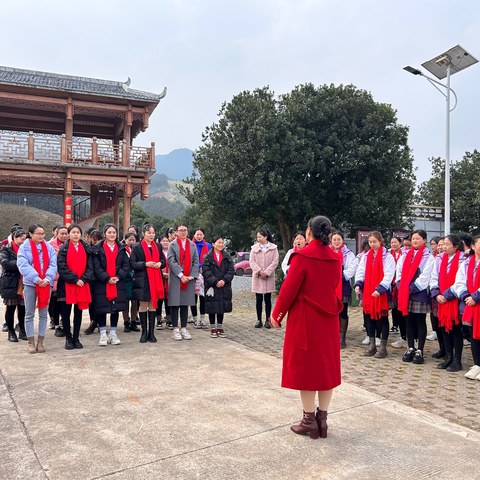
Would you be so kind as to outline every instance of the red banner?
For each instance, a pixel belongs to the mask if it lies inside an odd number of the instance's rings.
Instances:
[[[65,226],[69,227],[72,223],[72,198],[70,197],[65,197],[64,206],[64,212]]]

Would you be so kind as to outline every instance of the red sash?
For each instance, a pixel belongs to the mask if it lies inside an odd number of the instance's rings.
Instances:
[[[341,249],[336,253],[339,255],[341,261],[340,262],[340,281],[337,285],[336,290],[337,297],[342,301],[343,295],[343,278],[344,280],[343,271],[343,253]]]
[[[222,251],[220,251],[219,255],[219,259],[217,259],[217,255],[215,251],[213,253],[215,261],[216,261],[219,266],[220,266],[222,261],[223,257]]]
[[[37,244],[32,240],[30,240],[30,245],[32,253],[33,263],[34,268],[42,280],[45,278],[49,263],[49,257],[47,245],[44,240],[41,243],[42,247],[43,267],[43,273],[41,267],[39,254],[37,248]],[[37,308],[42,309],[48,306],[50,298],[50,284],[43,287],[40,287],[37,283],[35,287],[37,299]]]
[[[81,287],[76,284],[72,284],[66,283],[66,304],[77,304],[80,310],[87,310],[92,300],[89,284],[87,282]],[[78,243],[78,251],[70,240],[67,255],[67,267],[80,279],[85,272],[87,263],[87,256],[84,248],[81,242]]]
[[[452,261],[449,272],[447,274],[448,256],[445,252],[440,265],[439,278],[439,287],[442,294],[446,290],[454,284],[459,264],[460,251],[458,249]],[[452,324],[459,324],[459,316],[458,299],[456,298],[444,304],[438,304],[438,312],[439,326],[445,327],[445,331],[448,332],[452,329]]]
[[[410,291],[410,284],[420,264],[425,248],[424,244],[417,252],[412,263],[412,259],[415,250],[412,248],[408,251],[402,267],[401,283],[399,291],[398,302],[398,308],[404,315],[408,315],[408,307]]]
[[[392,296],[392,300],[394,301],[398,301],[398,288],[397,286],[395,277],[394,276],[393,283],[394,287],[393,289]],[[397,256],[393,250],[390,252],[393,256],[395,261],[395,264],[396,266],[401,255],[401,251],[400,250]]]
[[[107,263],[106,268],[106,273],[112,278],[116,276],[116,261],[118,253],[118,246],[115,241],[113,252],[110,248],[107,241],[104,241],[103,247],[106,255],[106,259]],[[106,297],[109,302],[117,298],[117,289],[116,284],[109,284],[107,281],[106,288]]]
[[[157,299],[163,299],[165,295],[164,296],[163,282],[161,276],[161,270],[150,267],[146,267],[148,277],[149,287],[151,299],[152,304],[155,309],[157,308]],[[145,240],[142,240],[141,244],[144,252],[146,262],[152,261],[158,263],[160,260],[159,252],[156,244],[153,241],[150,245],[152,246],[152,253],[150,250]]]
[[[12,246],[12,248],[15,254],[18,255],[19,248],[14,242],[13,240],[11,244]]]
[[[167,255],[166,251],[161,250],[164,256],[166,265],[165,269],[164,269],[167,274],[169,273],[169,268],[168,264]],[[169,297],[168,296],[168,278],[166,278],[165,280],[164,278],[165,284],[165,298]]]
[[[202,247],[200,254],[199,263],[202,264],[203,264],[203,261],[204,255],[208,253],[208,248],[206,243],[204,240],[204,245]]]
[[[387,292],[377,297],[373,297],[372,295],[376,288],[381,282],[384,276],[383,265],[383,248],[380,248],[377,252],[374,260],[373,257],[373,249],[369,250],[366,260],[365,277],[363,292],[363,310],[366,314],[370,314],[371,318],[377,320],[384,316],[388,316],[388,303]]]
[[[466,304],[462,320],[467,323],[473,323],[473,338],[478,340],[480,337],[480,303],[478,303],[472,307],[467,305]],[[477,270],[474,277],[474,273],[476,258],[472,257],[469,262],[467,273],[467,284],[468,292],[471,294],[475,293],[480,287],[480,273],[479,275],[480,266]]]
[[[188,277],[190,273],[191,263],[191,256],[190,247],[188,239],[186,239],[185,248],[183,248],[181,240],[177,236],[177,241],[179,246],[180,254],[180,265],[183,269],[183,275]],[[188,282],[184,283],[181,282],[181,289],[187,290],[188,286]]]

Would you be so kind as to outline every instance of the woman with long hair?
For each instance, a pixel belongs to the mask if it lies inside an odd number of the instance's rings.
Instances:
[[[27,340],[25,329],[25,305],[23,295],[23,281],[17,265],[17,255],[20,247],[24,242],[26,238],[26,232],[22,229],[17,229],[12,235],[12,239],[11,243],[4,246],[0,251],[0,263],[3,270],[3,285],[1,293],[6,308],[5,317],[8,330],[8,341],[13,342],[18,342],[18,337],[22,340]],[[15,311],[17,311],[17,315],[19,327],[19,336],[16,335],[14,324],[14,319]]]
[[[210,243],[205,240],[205,232],[203,228],[196,228],[194,232],[193,241],[196,246],[199,259],[199,271],[202,275],[202,266],[204,257],[212,247]],[[205,316],[205,296],[195,294],[195,305],[191,307],[191,310],[194,324],[194,328],[199,329],[206,327]],[[200,307],[200,318],[198,318],[197,301],[199,300]]]
[[[144,343],[148,342],[155,343],[157,342],[154,332],[155,328],[157,303],[159,299],[163,299],[165,295],[161,269],[165,267],[165,258],[155,242],[155,229],[152,224],[146,223],[142,228],[143,237],[142,241],[133,246],[130,262],[133,272],[132,299],[140,302],[139,313],[142,332],[141,334],[140,343]],[[147,317],[148,319],[148,329],[147,326]]]
[[[306,235],[304,231],[299,231],[294,234],[293,248],[288,251],[285,256],[282,262],[281,267],[285,275],[287,275],[289,267],[289,260],[292,253],[299,250],[303,249],[307,244],[306,239]]]
[[[395,262],[392,256],[384,246],[384,241],[381,233],[377,231],[372,231],[368,237],[370,248],[368,254],[363,256],[356,273],[356,277],[355,290],[358,296],[362,290],[364,321],[367,325],[367,330],[369,338],[369,347],[364,353],[365,356],[375,356],[375,358],[385,358],[388,354],[386,347],[389,333],[389,324],[388,319],[389,301],[387,293],[389,290],[395,274]],[[377,353],[376,344],[376,330],[381,330],[381,343],[380,348]]]
[[[124,245],[119,242],[117,225],[111,224],[105,224],[103,231],[105,239],[97,243],[93,248],[94,281],[92,283],[92,296],[96,321],[100,330],[99,346],[105,346],[109,343],[120,346],[121,342],[118,337],[117,332],[119,313],[128,308],[125,280],[129,272],[130,264]],[[110,328],[109,335],[107,335],[107,314],[110,315]]]
[[[265,328],[271,328],[269,320],[271,313],[271,295],[275,290],[275,270],[278,264],[279,258],[278,250],[269,231],[264,229],[258,229],[256,237],[258,242],[252,246],[250,256],[250,265],[252,269],[252,290],[256,295],[256,304],[257,322],[254,328],[259,328],[263,327],[262,318],[263,302],[265,302],[265,309],[266,315]]]
[[[401,337],[391,344],[392,347],[397,348],[404,348],[407,346],[406,337],[406,319],[402,313],[398,308],[398,286],[396,282],[396,266],[402,254],[402,239],[397,236],[392,236],[390,243],[391,248],[390,252],[394,259],[395,265],[395,275],[392,284],[392,299],[391,303],[392,325],[389,333],[399,333]]]
[[[67,229],[69,237],[62,245],[59,250],[57,262],[59,277],[57,287],[57,293],[58,299],[62,304],[62,313],[63,329],[65,336],[65,349],[70,350],[84,348],[79,339],[83,310],[88,310],[90,304],[92,300],[89,282],[93,276],[92,247],[85,242],[82,238],[82,230],[80,226],[76,224],[71,224]],[[73,305],[74,310],[73,327],[73,336],[71,331],[70,318]]]
[[[125,279],[125,283],[127,295],[127,309],[122,312],[124,323],[124,332],[128,333],[133,331],[138,333],[140,330],[136,324],[136,320],[138,308],[138,301],[132,299],[132,288],[133,270],[130,269],[129,273]],[[135,232],[126,232],[122,242],[125,246],[126,254],[130,260],[133,245],[137,243]]]
[[[424,230],[418,229],[413,232],[411,238],[412,248],[404,252],[397,264],[396,277],[399,286],[398,307],[406,317],[407,337],[408,347],[402,358],[403,362],[412,362],[416,364],[424,364],[424,358],[423,354],[427,331],[426,322],[426,314],[431,311],[431,298],[429,294],[429,285],[434,263],[434,257],[426,247],[427,235]],[[415,341],[418,337],[418,348],[415,348]]]
[[[44,353],[45,349],[43,344],[48,320],[48,307],[52,288],[57,271],[56,254],[52,246],[45,242],[45,229],[39,224],[34,224],[29,226],[28,232],[31,237],[20,246],[17,256],[17,266],[23,278],[23,292],[25,304],[25,325],[28,343],[28,353]],[[34,331],[34,318],[36,309],[38,309],[39,318],[37,343],[35,346]]]
[[[162,270],[162,277],[164,285],[164,291],[165,295],[163,299],[159,299],[157,303],[157,308],[156,312],[157,324],[156,329],[161,330],[163,329],[162,312],[162,305],[164,305],[165,310],[165,314],[166,324],[167,328],[172,329],[171,316],[170,308],[168,304],[168,286],[169,270],[167,258],[169,242],[168,237],[165,235],[158,239],[158,242],[161,247],[161,253],[165,260],[165,266]]]
[[[334,389],[341,383],[340,358],[340,334],[338,326],[338,316],[344,307],[337,293],[337,288],[342,282],[342,261],[339,255],[329,248],[331,224],[327,217],[318,216],[310,219],[306,232],[308,247],[292,254],[289,272],[282,286],[270,321],[273,327],[280,328],[282,321],[288,311],[288,317],[283,352],[282,387],[300,391],[303,410],[303,417],[300,424],[292,426],[291,430],[297,434],[309,434],[310,438],[327,437],[327,413]],[[318,407],[315,413],[315,402],[318,395]]]

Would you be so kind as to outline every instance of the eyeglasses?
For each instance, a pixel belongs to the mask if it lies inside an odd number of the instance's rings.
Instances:
[[[179,229],[176,231],[181,232],[188,232],[188,230],[186,229]]]
[[[34,235],[45,236],[45,233],[43,232],[39,233],[41,232],[35,232],[33,233]]]

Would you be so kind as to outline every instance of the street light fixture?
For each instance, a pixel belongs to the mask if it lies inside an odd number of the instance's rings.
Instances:
[[[422,64],[424,68],[440,80],[447,78],[447,83],[446,85],[431,77],[424,75],[421,71],[410,66],[404,67],[407,72],[425,77],[446,99],[446,144],[445,167],[445,236],[450,233],[450,114],[455,108],[457,104],[457,96],[450,86],[450,76],[478,62],[479,61],[459,45],[458,45]],[[450,108],[450,91],[454,94],[455,100],[454,108]],[[446,90],[446,93],[439,89],[437,84]]]

